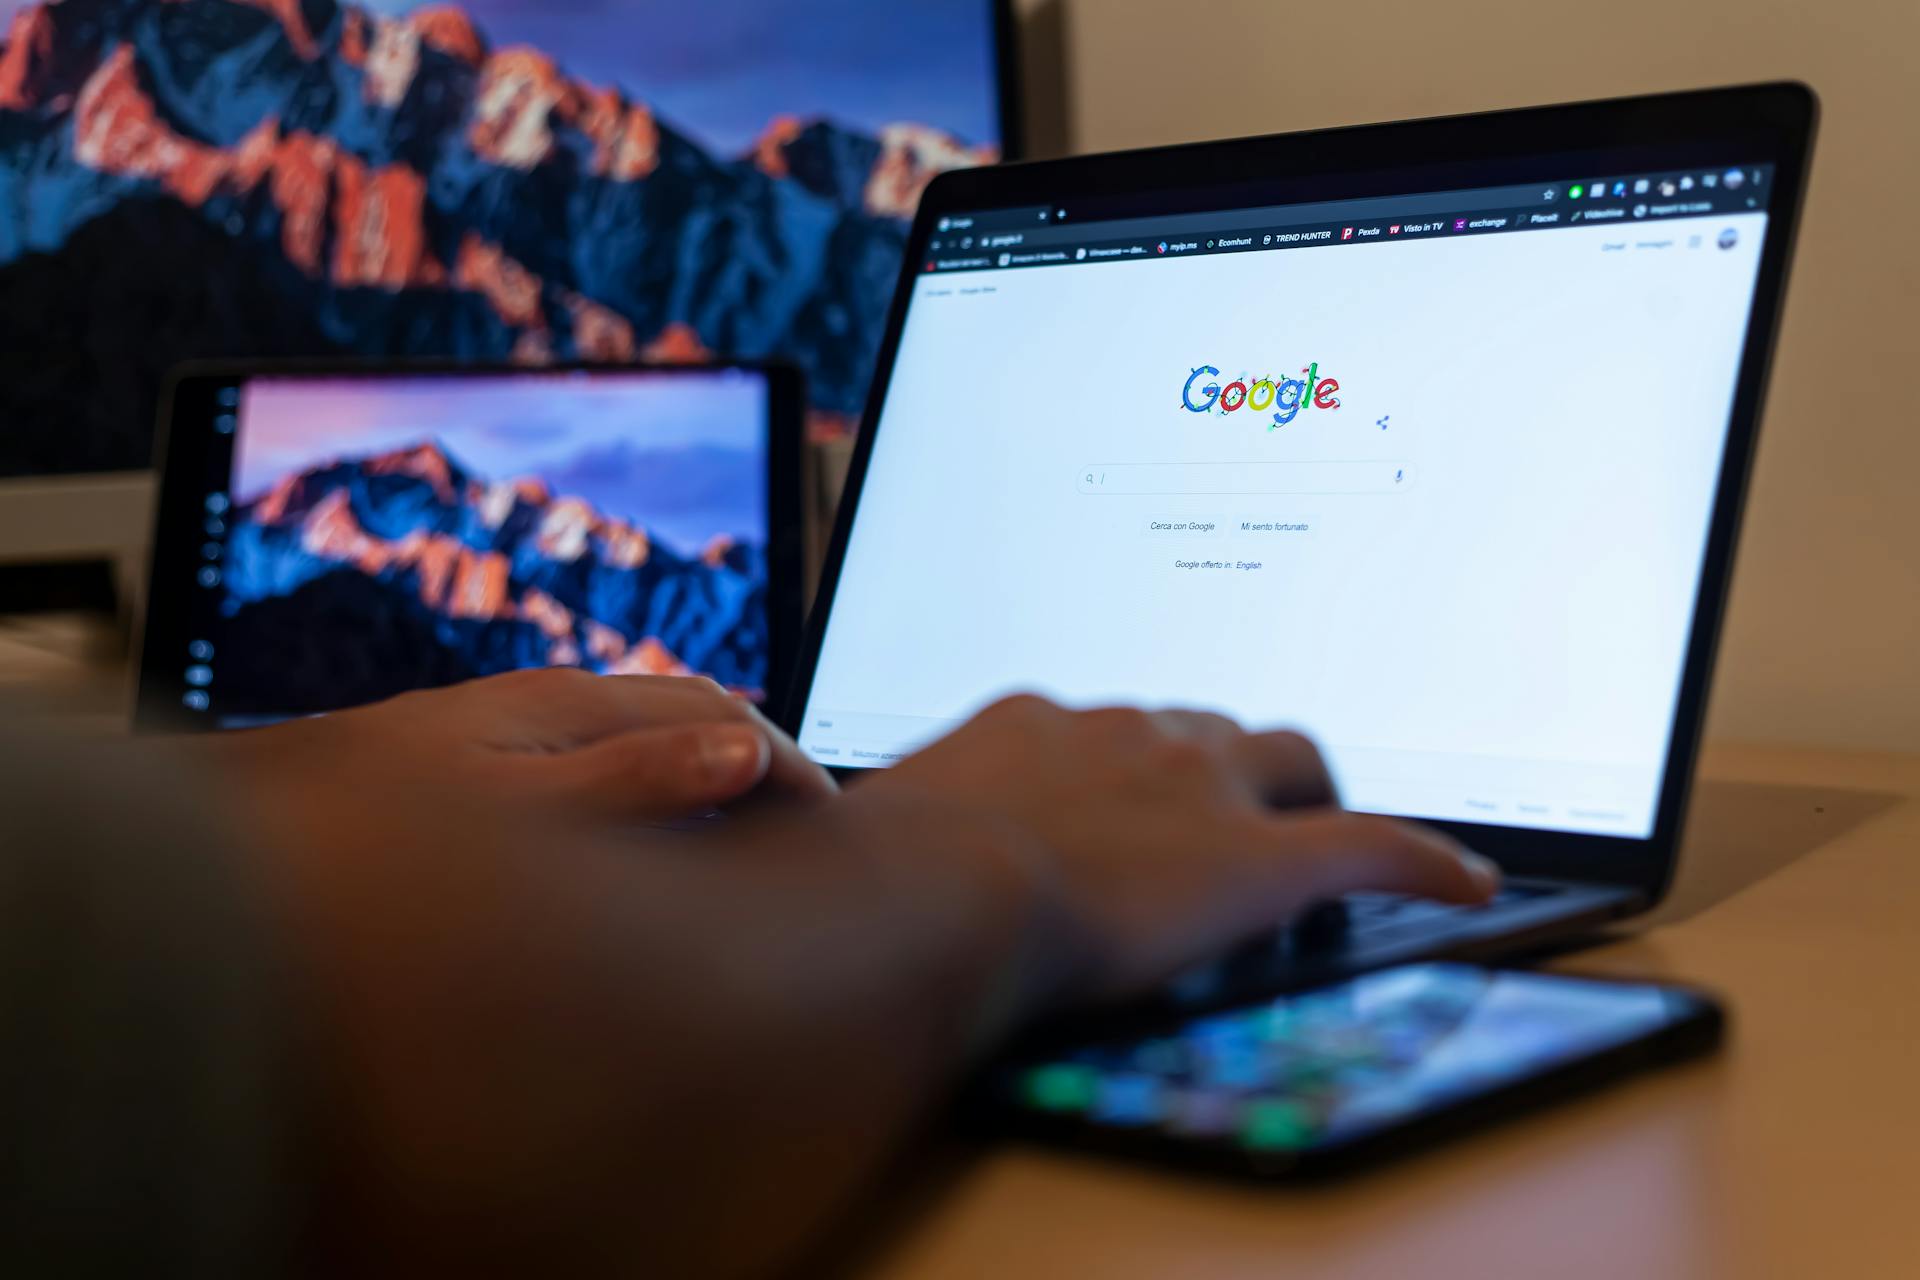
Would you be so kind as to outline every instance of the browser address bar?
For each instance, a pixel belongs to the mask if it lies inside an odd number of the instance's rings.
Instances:
[[[1217,463],[1088,463],[1079,468],[1074,479],[1079,493],[1091,495],[1230,495],[1395,493],[1413,487],[1415,470],[1403,461],[1329,461],[1325,462]]]

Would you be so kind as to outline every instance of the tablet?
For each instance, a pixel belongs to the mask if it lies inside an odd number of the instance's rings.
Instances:
[[[800,375],[787,367],[743,364],[637,367],[333,366],[253,363],[191,366],[173,377],[162,402],[162,473],[135,721],[142,727],[236,728],[358,705],[399,693],[522,668],[571,665],[602,673],[703,674],[757,702],[777,696],[800,618]]]

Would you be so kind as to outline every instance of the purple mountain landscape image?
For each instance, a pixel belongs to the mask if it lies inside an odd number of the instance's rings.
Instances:
[[[0,278],[0,475],[147,466],[155,393],[166,368],[200,356],[426,355],[495,360],[786,357],[808,371],[814,434],[849,431],[861,404],[913,207],[935,172],[994,159],[987,24],[964,4],[887,6],[885,23],[845,0],[799,10],[759,0],[623,8],[583,3],[351,4],[329,0],[0,0]],[[934,102],[944,125],[898,116],[916,101]],[[780,104],[802,82],[811,98]],[[672,105],[656,111],[648,82]]]
[[[770,662],[761,394],[758,381],[721,375],[617,375],[582,385],[556,377],[450,385],[433,379],[270,379],[250,386],[242,406],[221,575],[218,694],[227,713],[269,715],[325,711],[420,688],[526,667],[563,665],[616,674],[704,674],[753,699],[766,693]]]

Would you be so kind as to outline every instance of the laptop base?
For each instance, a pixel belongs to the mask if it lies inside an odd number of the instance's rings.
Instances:
[[[1287,927],[1243,945],[1223,959],[1186,972],[1157,994],[1117,1007],[1078,1014],[1044,1029],[1046,1042],[1073,1041],[1138,1031],[1144,1026],[1328,984],[1371,971],[1416,961],[1447,960],[1496,964],[1642,911],[1648,906],[1643,894],[1629,888],[1516,877],[1486,906],[1466,908],[1386,894],[1354,894],[1338,901],[1345,920],[1336,925],[1325,922],[1325,903]]]

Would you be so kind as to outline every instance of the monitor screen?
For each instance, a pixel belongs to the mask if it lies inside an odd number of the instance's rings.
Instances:
[[[861,408],[911,216],[924,184],[940,169],[994,160],[1002,145],[993,0],[831,0],[798,8],[765,0],[613,6],[576,0],[465,0],[461,3],[222,0],[0,0],[0,477],[147,467],[160,379],[178,361],[206,357],[399,356],[474,359],[787,358],[807,370],[815,434],[849,432]]]
[[[771,674],[768,604],[769,385],[753,369],[361,377],[277,376],[237,381],[214,390],[202,422],[176,416],[175,433],[203,433],[208,443],[195,528],[169,536],[192,537],[197,554],[179,562],[182,581],[155,586],[190,604],[172,661],[184,708],[223,728],[356,705],[401,692],[531,666],[576,666],[607,674],[703,674],[752,699],[763,697]]]
[[[1770,169],[1727,165],[1687,172],[1589,175],[1515,186],[1103,220],[1071,207],[955,215],[934,231],[914,288],[799,731],[816,760],[844,767],[883,766],[1002,694],[1026,688],[1078,705],[1121,703],[1213,708],[1256,728],[1299,727],[1318,739],[1351,808],[1418,817],[1644,838],[1654,822],[1761,255]]]

